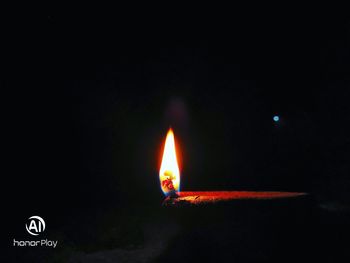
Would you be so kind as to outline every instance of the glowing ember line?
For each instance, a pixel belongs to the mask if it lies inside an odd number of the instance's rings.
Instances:
[[[177,198],[172,198],[168,197],[164,200],[163,205],[168,206],[176,206],[197,205],[201,205],[213,203],[219,203],[238,200],[268,200],[273,199],[294,198],[304,196],[308,193],[294,192],[279,192],[257,191],[218,191],[204,192],[200,191],[198,192],[181,192]]]

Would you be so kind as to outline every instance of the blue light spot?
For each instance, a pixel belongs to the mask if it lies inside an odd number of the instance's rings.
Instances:
[[[273,117],[273,120],[276,122],[278,122],[280,118],[279,119],[279,115],[278,117],[277,115]]]

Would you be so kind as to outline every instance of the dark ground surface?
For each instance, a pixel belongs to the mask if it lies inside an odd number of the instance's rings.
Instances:
[[[148,262],[294,262],[302,260],[306,262],[330,262],[341,261],[350,259],[347,240],[350,233],[348,226],[350,218],[349,207],[336,207],[330,204],[320,207],[311,196],[291,199],[271,200],[236,200],[232,202],[198,207],[185,207],[135,206],[123,209],[105,211],[98,215],[80,218],[78,222],[74,221],[66,222],[63,228],[48,237],[59,240],[60,244],[59,249],[26,249],[20,248],[12,251],[9,262]]]

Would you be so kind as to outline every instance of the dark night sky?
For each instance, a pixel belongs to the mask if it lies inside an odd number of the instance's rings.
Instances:
[[[124,24],[117,20],[101,17],[67,17],[54,14],[37,18],[35,26],[23,22],[9,42],[3,67],[1,84],[6,92],[5,129],[8,133],[6,149],[10,168],[8,174],[2,178],[10,183],[8,190],[19,198],[11,198],[13,212],[26,216],[37,211],[45,211],[48,217],[52,215],[66,217],[85,209],[89,210],[109,205],[124,205],[136,199],[162,199],[157,177],[161,144],[169,126],[173,127],[181,148],[183,163],[182,189],[240,189],[309,191],[320,198],[346,200],[350,185],[349,175],[350,113],[349,68],[350,56],[349,21],[340,18],[326,17],[312,19],[298,18],[234,19],[184,28],[177,25],[161,28],[146,23]],[[27,197],[41,201],[29,206],[21,201]],[[272,118],[277,113],[281,119],[279,123],[274,123]]]

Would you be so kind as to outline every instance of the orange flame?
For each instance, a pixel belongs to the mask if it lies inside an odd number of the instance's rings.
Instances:
[[[167,134],[161,165],[159,173],[159,177],[162,191],[166,195],[172,194],[179,190],[180,180],[180,174],[176,154],[175,142],[173,130],[170,128]]]

